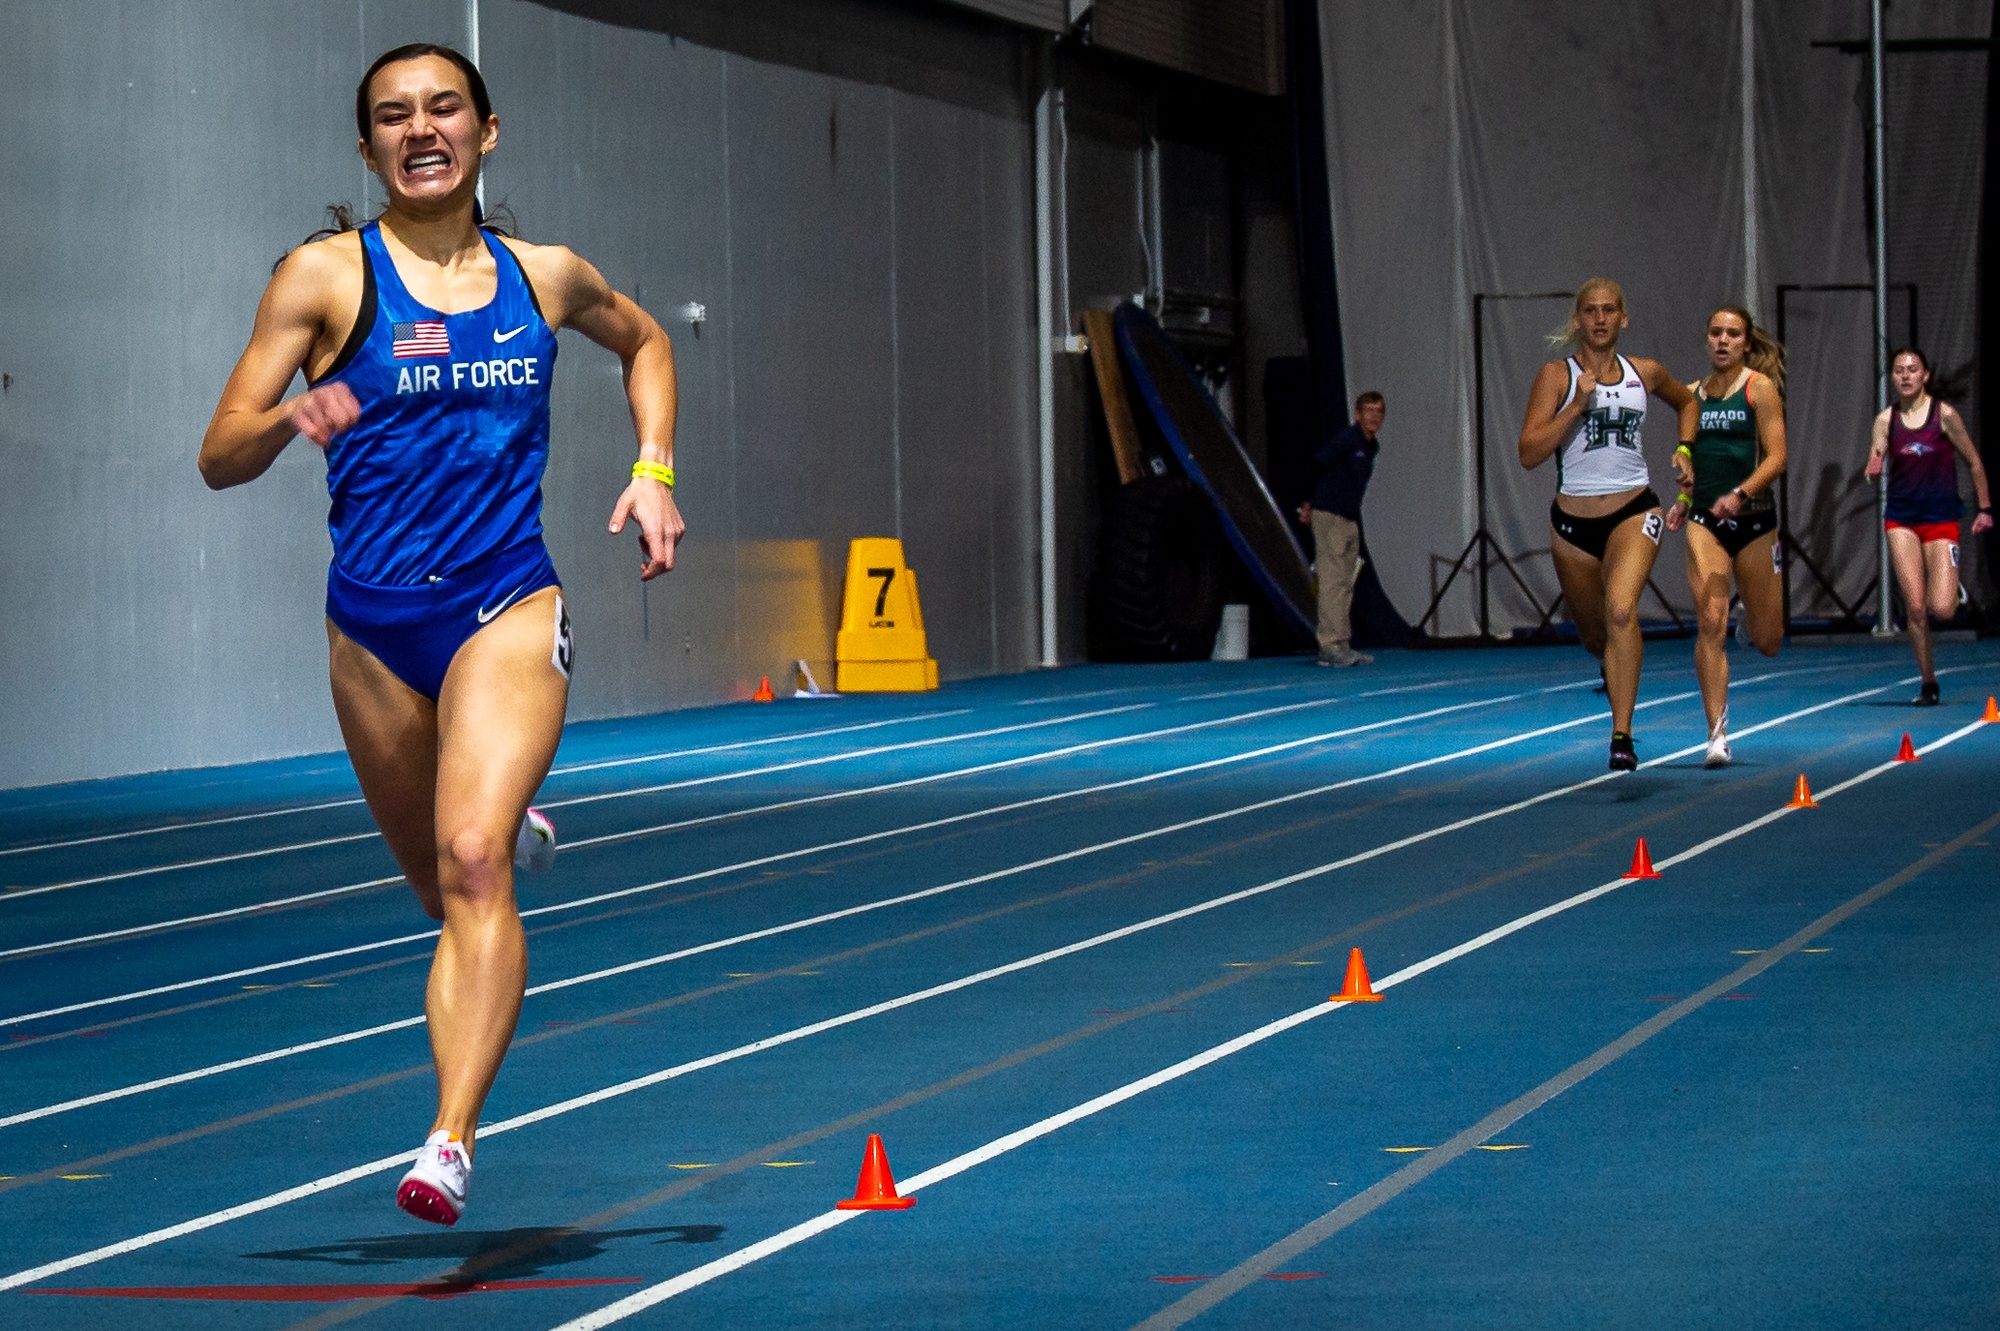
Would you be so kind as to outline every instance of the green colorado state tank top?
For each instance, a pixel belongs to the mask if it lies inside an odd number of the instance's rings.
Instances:
[[[1695,476],[1692,503],[1697,510],[1709,510],[1718,498],[1740,485],[1757,468],[1759,449],[1755,412],[1746,395],[1750,377],[1746,376],[1735,391],[1720,399],[1710,399],[1697,392],[1700,410],[1698,431],[1691,446]],[[1770,501],[1767,495],[1752,496],[1747,507],[1754,510],[1769,506]]]

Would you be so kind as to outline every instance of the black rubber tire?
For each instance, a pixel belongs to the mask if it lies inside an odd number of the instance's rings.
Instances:
[[[1209,499],[1193,482],[1179,475],[1142,477],[1111,491],[1107,497],[1100,543],[1099,600],[1109,637],[1123,655],[1142,660],[1195,660],[1209,657],[1222,617],[1228,555]]]

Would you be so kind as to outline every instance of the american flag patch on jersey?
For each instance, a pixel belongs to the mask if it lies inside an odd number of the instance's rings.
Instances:
[[[392,323],[392,353],[394,358],[406,358],[450,355],[451,351],[445,323],[440,320]]]

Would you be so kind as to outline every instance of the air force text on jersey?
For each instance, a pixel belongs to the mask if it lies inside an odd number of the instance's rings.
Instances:
[[[539,357],[517,357],[466,362],[454,361],[449,365],[452,390],[458,390],[468,385],[475,389],[508,386],[540,386]],[[441,391],[444,366],[432,364],[400,367],[395,393],[404,394]]]

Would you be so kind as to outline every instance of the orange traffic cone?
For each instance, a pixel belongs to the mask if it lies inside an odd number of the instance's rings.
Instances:
[[[1634,856],[1630,868],[1622,877],[1629,880],[1661,878],[1660,874],[1654,869],[1644,837],[1637,839]]]
[[[1360,947],[1351,948],[1342,991],[1328,999],[1333,1002],[1380,1002],[1383,996],[1373,990]]]
[[[1902,737],[1901,745],[1894,761],[1899,762],[1915,762],[1920,761],[1920,757],[1915,750],[1909,733],[1905,732]]]
[[[1810,790],[1806,775],[1802,773],[1798,776],[1792,799],[1786,807],[1791,808],[1815,808],[1819,807]]]
[[[880,1136],[876,1134],[869,1134],[855,1196],[837,1202],[836,1210],[901,1210],[913,1207],[917,1199],[899,1196]]]
[[[1990,695],[1981,721],[1989,723],[2000,723],[2000,699]]]
[[[776,700],[772,689],[768,675],[762,677],[759,687],[752,695],[752,701],[763,702],[770,702]]]

